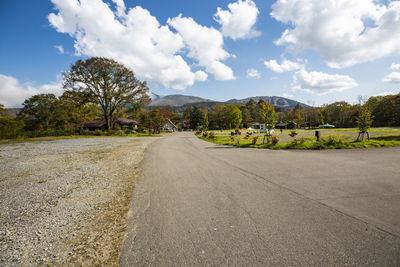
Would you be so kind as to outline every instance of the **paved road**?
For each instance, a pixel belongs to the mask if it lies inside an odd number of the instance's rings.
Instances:
[[[134,192],[128,226],[128,235],[124,243],[120,262],[121,266],[191,266],[195,265],[230,266],[342,266],[346,265],[367,266],[400,266],[400,148],[317,151],[279,151],[233,148],[212,144],[198,139],[191,133],[180,133],[152,143],[142,163],[143,177],[138,179]]]

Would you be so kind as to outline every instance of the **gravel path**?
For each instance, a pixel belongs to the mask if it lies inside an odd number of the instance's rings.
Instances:
[[[51,141],[29,142],[0,145],[0,266],[27,266],[47,264],[66,265],[76,263],[88,265],[114,264],[118,257],[118,252],[125,228],[127,210],[136,175],[139,171],[138,165],[147,146],[157,138],[81,138]]]

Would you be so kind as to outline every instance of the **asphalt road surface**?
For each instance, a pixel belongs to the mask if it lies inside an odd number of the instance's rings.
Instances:
[[[400,266],[400,148],[389,148],[354,150],[297,151],[282,150],[278,151],[226,147],[202,141],[190,133],[179,133],[157,141],[150,146],[142,163],[143,176],[138,179],[133,195],[132,205],[128,220],[128,233],[123,246],[120,261],[121,266],[267,266]]]

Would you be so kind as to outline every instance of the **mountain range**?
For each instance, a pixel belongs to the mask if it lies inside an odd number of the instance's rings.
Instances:
[[[176,108],[191,105],[203,105],[212,106],[218,103],[227,104],[246,104],[251,98],[257,102],[260,100],[266,101],[267,100],[273,105],[279,107],[291,109],[295,107],[298,104],[304,108],[311,108],[311,106],[305,104],[297,101],[282,97],[274,96],[261,96],[249,97],[242,99],[231,99],[227,101],[222,102],[203,98],[195,96],[181,95],[178,94],[174,95],[168,95],[164,96],[151,93],[151,97],[152,101],[149,106],[149,108],[170,106],[176,109]]]

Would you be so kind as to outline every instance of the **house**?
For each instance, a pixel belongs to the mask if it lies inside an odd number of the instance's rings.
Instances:
[[[162,128],[161,129],[162,131],[169,132],[173,132],[177,131],[177,126],[168,118],[164,119],[166,120]]]
[[[94,131],[97,130],[105,130],[106,128],[106,124],[104,119],[94,119],[96,120],[87,121],[83,124],[83,128],[86,130]]]
[[[138,128],[139,122],[135,120],[123,118],[118,118],[116,122],[120,127],[122,129],[127,129],[136,130]]]
[[[280,122],[275,125],[276,128],[279,129],[295,129],[297,125],[298,124],[292,121],[291,121],[287,123],[284,122]]]
[[[304,127],[307,128],[317,128],[319,127],[319,123],[317,122],[305,122]]]
[[[88,121],[83,124],[83,128],[91,131],[100,130],[106,130],[106,124],[104,119],[96,119],[94,120]],[[122,129],[130,129],[134,130],[138,128],[137,127],[139,123],[135,120],[123,118],[118,118],[115,123],[116,124]]]
[[[287,124],[281,121],[281,122],[278,123],[274,126],[278,129],[285,129],[287,126]]]

